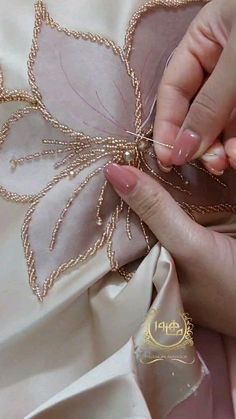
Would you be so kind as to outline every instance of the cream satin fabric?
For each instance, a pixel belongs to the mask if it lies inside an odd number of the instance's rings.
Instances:
[[[69,29],[84,31],[90,31],[93,27],[93,32],[112,39],[123,47],[125,34],[128,24],[130,18],[133,14],[146,1],[142,0],[131,0],[127,1],[121,0],[112,1],[108,0],[73,0],[57,2],[54,0],[48,0],[47,4],[49,12],[53,14],[55,20]],[[3,0],[1,0],[0,30],[0,61],[6,70],[5,79],[6,88],[28,89],[27,62],[32,39],[32,34],[34,22],[34,1],[30,0],[12,0],[10,9],[8,3]]]
[[[0,315],[1,323],[0,346],[0,418],[16,419],[21,418],[80,419],[163,418],[177,405],[170,417],[174,419],[181,418],[219,419],[222,406],[216,408],[209,371],[202,358],[191,368],[173,363],[166,364],[142,365],[135,356],[136,349],[143,344],[143,330],[141,326],[151,304],[153,285],[159,293],[152,304],[164,310],[172,308],[173,314],[182,308],[174,264],[168,252],[156,245],[139,266],[132,280],[127,284],[117,273],[110,273],[110,267],[105,250],[101,250],[85,264],[65,275],[58,281],[42,304],[38,303],[29,286],[20,235],[21,226],[27,206],[7,202],[0,199],[0,229],[1,233],[0,250],[1,269],[0,274]],[[137,0],[79,0],[64,0],[60,2],[47,0],[49,11],[61,24],[73,29],[94,31],[111,38],[123,45],[125,30],[132,14],[145,1]],[[4,68],[5,84],[7,88],[28,89],[26,62],[31,42],[34,17],[34,6],[32,0],[11,0],[10,4],[4,0],[0,0],[0,62]],[[222,397],[227,419],[234,418],[230,391],[234,384],[233,365],[230,380],[227,375],[223,380],[226,395]],[[11,104],[1,106],[0,121],[5,121],[18,106]],[[232,361],[235,342],[227,341],[228,351]],[[199,417],[199,406],[204,408]]]

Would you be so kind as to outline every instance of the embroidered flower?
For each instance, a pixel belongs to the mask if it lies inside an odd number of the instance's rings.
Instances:
[[[157,2],[153,2],[140,9],[133,17],[127,32],[126,43],[123,49],[100,36],[71,31],[61,28],[49,15],[42,1],[36,3],[36,16],[33,41],[29,59],[29,80],[34,104],[15,113],[4,125],[0,134],[0,168],[1,194],[8,199],[30,203],[22,229],[22,237],[29,275],[29,282],[34,292],[41,301],[56,279],[66,270],[85,260],[106,244],[112,269],[117,269],[143,255],[150,248],[149,235],[141,220],[124,205],[104,178],[103,169],[108,162],[127,163],[133,164],[158,178],[189,213],[200,203],[217,210],[225,209],[232,196],[229,176],[222,182],[207,175],[203,168],[188,164],[182,172],[176,170],[171,174],[159,174],[152,148],[144,138],[151,133],[152,115],[158,84],[167,59],[178,42],[199,6],[195,4],[179,10],[160,7]],[[165,26],[161,25],[162,31],[157,30],[164,18]],[[227,207],[232,211],[233,205]]]

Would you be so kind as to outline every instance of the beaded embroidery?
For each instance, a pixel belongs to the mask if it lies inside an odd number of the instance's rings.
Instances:
[[[221,181],[207,172],[198,164],[187,165],[183,170],[177,169],[171,174],[163,174],[159,172],[152,146],[144,138],[152,134],[152,112],[158,82],[155,78],[145,95],[142,80],[145,64],[139,70],[133,60],[135,37],[143,17],[167,6],[171,8],[194,2],[190,0],[160,0],[147,3],[131,19],[123,49],[110,40],[95,35],[67,30],[56,23],[49,14],[42,0],[36,2],[36,15],[33,41],[29,59],[29,81],[32,93],[20,91],[8,91],[4,89],[2,73],[0,73],[0,102],[15,101],[27,102],[30,106],[14,113],[2,128],[0,135],[2,166],[0,160],[0,192],[3,197],[21,203],[30,203],[22,228],[22,238],[28,269],[30,286],[41,302],[56,279],[65,271],[84,261],[106,244],[112,270],[118,270],[128,281],[132,276],[124,268],[125,264],[150,250],[150,234],[143,223],[116,195],[104,177],[103,168],[110,162],[131,164],[148,173],[162,182],[189,215],[193,216],[193,212],[203,213],[220,211],[235,212],[236,206],[228,202],[228,192],[231,188],[230,175]],[[104,68],[108,85],[106,94],[107,104],[101,91],[91,91],[89,84],[85,86],[88,91],[86,97],[77,86],[83,73],[79,73],[77,81],[66,64],[65,56],[77,52],[83,61],[83,53],[100,54],[110,64]],[[204,204],[198,205],[195,196],[198,187],[193,182],[197,179],[209,183],[219,198],[204,196]],[[119,258],[123,244],[117,235],[120,230],[124,232],[122,240],[134,247],[133,256],[128,260]],[[54,69],[57,69],[57,76],[64,87],[54,86]],[[120,104],[120,118],[114,115],[114,102]],[[15,146],[16,136],[25,139],[24,147],[20,142]],[[52,76],[48,87],[43,84],[46,75]],[[52,72],[43,67],[49,62]],[[76,108],[73,103],[78,104],[79,111],[73,116]],[[140,240],[141,246],[136,252],[135,247]],[[91,72],[89,60],[84,63]],[[62,107],[63,99],[69,109]],[[2,174],[4,169],[8,172],[5,178]],[[145,57],[148,62],[150,51]],[[114,80],[112,71],[116,71]],[[52,59],[50,63],[49,51]]]

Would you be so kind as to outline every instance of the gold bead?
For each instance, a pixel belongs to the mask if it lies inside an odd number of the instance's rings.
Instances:
[[[76,176],[76,174],[72,169],[69,173],[69,178],[72,179]]]
[[[100,226],[102,225],[102,221],[101,217],[98,217],[96,223],[99,227]]]
[[[13,160],[10,160],[10,164],[12,169],[15,169],[17,166],[17,161],[15,159],[11,159]]]
[[[132,149],[131,151],[126,151],[123,153],[123,157],[125,161],[129,163],[133,161],[135,157],[135,153]]]
[[[146,150],[149,146],[149,142],[146,140],[143,139],[139,141],[137,146],[138,150],[142,152]]]

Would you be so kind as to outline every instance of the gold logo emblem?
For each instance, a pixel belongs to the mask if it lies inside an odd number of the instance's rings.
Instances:
[[[167,321],[162,318],[158,310],[151,309],[144,323],[144,345],[138,351],[138,356],[141,362],[148,364],[167,359],[177,361],[188,364],[192,364],[194,361],[193,356],[189,361],[186,349],[193,346],[193,325],[191,317],[186,313],[178,313],[177,318]],[[191,351],[191,356],[193,352]]]

